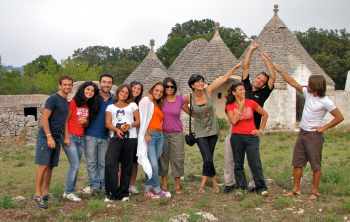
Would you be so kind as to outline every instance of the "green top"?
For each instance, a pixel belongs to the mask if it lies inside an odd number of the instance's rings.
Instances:
[[[204,92],[206,96],[207,101],[206,104],[198,106],[195,99],[193,94],[193,102],[194,124],[194,129],[195,137],[197,138],[206,137],[210,136],[215,135],[221,136],[219,128],[214,110],[213,102],[212,101],[208,96],[204,88]]]

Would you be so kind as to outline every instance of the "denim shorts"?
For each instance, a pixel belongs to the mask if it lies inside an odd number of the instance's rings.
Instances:
[[[35,163],[38,164],[53,167],[57,167],[59,162],[60,151],[61,145],[61,137],[52,137],[55,141],[56,145],[55,149],[48,147],[47,142],[47,138],[43,129],[41,128],[39,131],[37,138],[37,143],[35,159]]]

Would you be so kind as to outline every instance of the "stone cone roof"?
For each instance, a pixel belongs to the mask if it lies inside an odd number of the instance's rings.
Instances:
[[[134,80],[138,80],[142,82],[144,85],[144,92],[148,92],[149,87],[147,86],[152,84],[156,81],[163,81],[164,77],[162,77],[162,79],[156,77],[158,76],[162,76],[167,75],[167,71],[166,68],[156,55],[153,48],[154,46],[154,40],[151,40],[150,43],[151,49],[149,53],[146,57],[141,63],[127,78],[123,83],[128,84]],[[159,70],[154,72],[153,73],[154,69],[159,69],[163,72],[165,72],[163,74],[159,74]]]
[[[188,85],[188,81],[191,75],[196,74],[202,75],[205,79],[206,83],[210,84],[217,78],[223,75],[233,67],[237,62],[236,58],[224,42],[220,36],[219,31],[219,23],[216,23],[216,28],[215,35],[209,43],[205,44],[204,39],[198,39],[191,42],[181,53],[174,63],[169,69],[171,76],[175,77],[177,81],[179,92],[184,95],[192,91],[191,90]]]
[[[260,50],[267,53],[273,63],[277,63],[287,74],[292,75],[297,68],[301,65],[306,65],[313,75],[320,75],[324,76],[327,82],[327,85],[335,85],[335,83],[313,59],[304,48],[300,42],[277,15],[278,9],[278,5],[275,5],[274,13],[275,13],[271,20],[267,23],[259,35],[259,36],[254,39],[254,42],[258,43]],[[265,71],[268,74],[267,69],[261,57],[261,53],[259,50],[255,50],[252,56],[249,69],[250,73],[250,80],[253,80],[261,71]],[[276,83],[285,83],[284,79],[276,72]],[[249,50],[250,45],[245,51],[240,58],[240,60],[245,58]],[[242,74],[242,69],[239,69],[239,73]]]

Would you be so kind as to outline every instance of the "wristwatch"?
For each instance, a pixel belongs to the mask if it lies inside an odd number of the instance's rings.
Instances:
[[[258,129],[260,130],[262,135],[264,135],[264,131],[262,129]]]

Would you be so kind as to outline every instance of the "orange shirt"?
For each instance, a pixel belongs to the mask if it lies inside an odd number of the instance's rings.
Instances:
[[[163,118],[164,117],[162,111],[158,108],[160,107],[154,106],[154,112],[151,120],[149,124],[148,128],[157,128],[161,130],[162,130],[162,125],[161,125]]]

